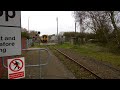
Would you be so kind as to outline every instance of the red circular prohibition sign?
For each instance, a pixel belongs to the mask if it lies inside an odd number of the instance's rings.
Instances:
[[[23,67],[23,61],[20,59],[14,59],[14,60],[10,62],[9,67],[11,71],[15,72],[20,71]],[[15,66],[19,68],[18,70],[14,70],[11,68],[11,64],[14,64],[15,65],[14,61],[15,61],[18,60],[22,63],[22,66],[21,67],[18,65]]]

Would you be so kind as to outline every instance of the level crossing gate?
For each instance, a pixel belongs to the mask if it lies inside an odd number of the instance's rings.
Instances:
[[[36,77],[38,78],[34,78],[37,79],[44,79],[44,76],[42,76],[42,71],[43,73],[42,68],[42,67],[48,65],[49,61],[51,58],[50,52],[46,49],[44,48],[30,48],[26,49],[22,49],[22,52],[26,53],[26,55],[29,53],[28,57],[25,57],[25,71],[26,73],[24,74],[28,74],[24,76],[26,76],[25,79],[32,79],[32,77],[34,80],[33,76],[34,77],[38,76]],[[2,63],[3,67],[8,68],[8,67],[5,63],[4,57],[2,57]],[[31,54],[31,57],[36,57],[35,59],[33,58],[29,58],[30,56]],[[42,56],[43,52],[45,57],[43,58],[42,58],[43,54]],[[33,56],[33,54],[37,55],[37,58],[36,56]],[[35,63],[33,62],[32,64],[32,61],[37,61]],[[37,72],[37,76],[36,74],[33,73]],[[12,56],[13,58],[16,56]],[[47,59],[45,60],[41,60],[43,59]],[[31,60],[31,64],[30,62]],[[42,62],[43,61],[45,62]],[[34,69],[35,68],[37,69]]]

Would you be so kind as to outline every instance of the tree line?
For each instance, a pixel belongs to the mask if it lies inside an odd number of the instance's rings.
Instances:
[[[119,48],[120,50],[120,11],[74,11],[73,15],[75,19],[75,22],[79,23],[80,29],[80,33],[76,33],[75,35],[72,35],[78,37],[82,39],[85,38],[86,40],[93,39],[95,40],[93,41],[99,43],[99,44],[104,46],[105,45],[109,45],[111,47],[115,47],[117,49]],[[73,33],[72,31],[70,35],[69,35],[65,34],[68,32],[64,33],[64,35],[67,35],[68,38]],[[89,29],[90,33],[87,32]]]

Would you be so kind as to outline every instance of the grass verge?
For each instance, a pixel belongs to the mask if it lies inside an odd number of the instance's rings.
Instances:
[[[90,57],[95,59],[98,60],[110,63],[116,66],[120,67],[120,56],[116,54],[112,53],[107,50],[107,48],[101,47],[94,44],[88,44],[77,46],[79,45],[72,45],[68,43],[64,43],[66,44],[58,45],[57,46],[58,48],[62,48],[71,49],[74,51],[75,51],[84,56]]]

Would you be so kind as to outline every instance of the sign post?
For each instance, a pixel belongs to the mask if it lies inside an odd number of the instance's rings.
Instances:
[[[15,79],[24,78],[25,76],[25,64],[24,57],[20,57],[22,58],[18,58],[8,59],[8,79]]]
[[[7,56],[17,55],[21,55],[21,12],[19,11],[0,11],[0,57]]]

